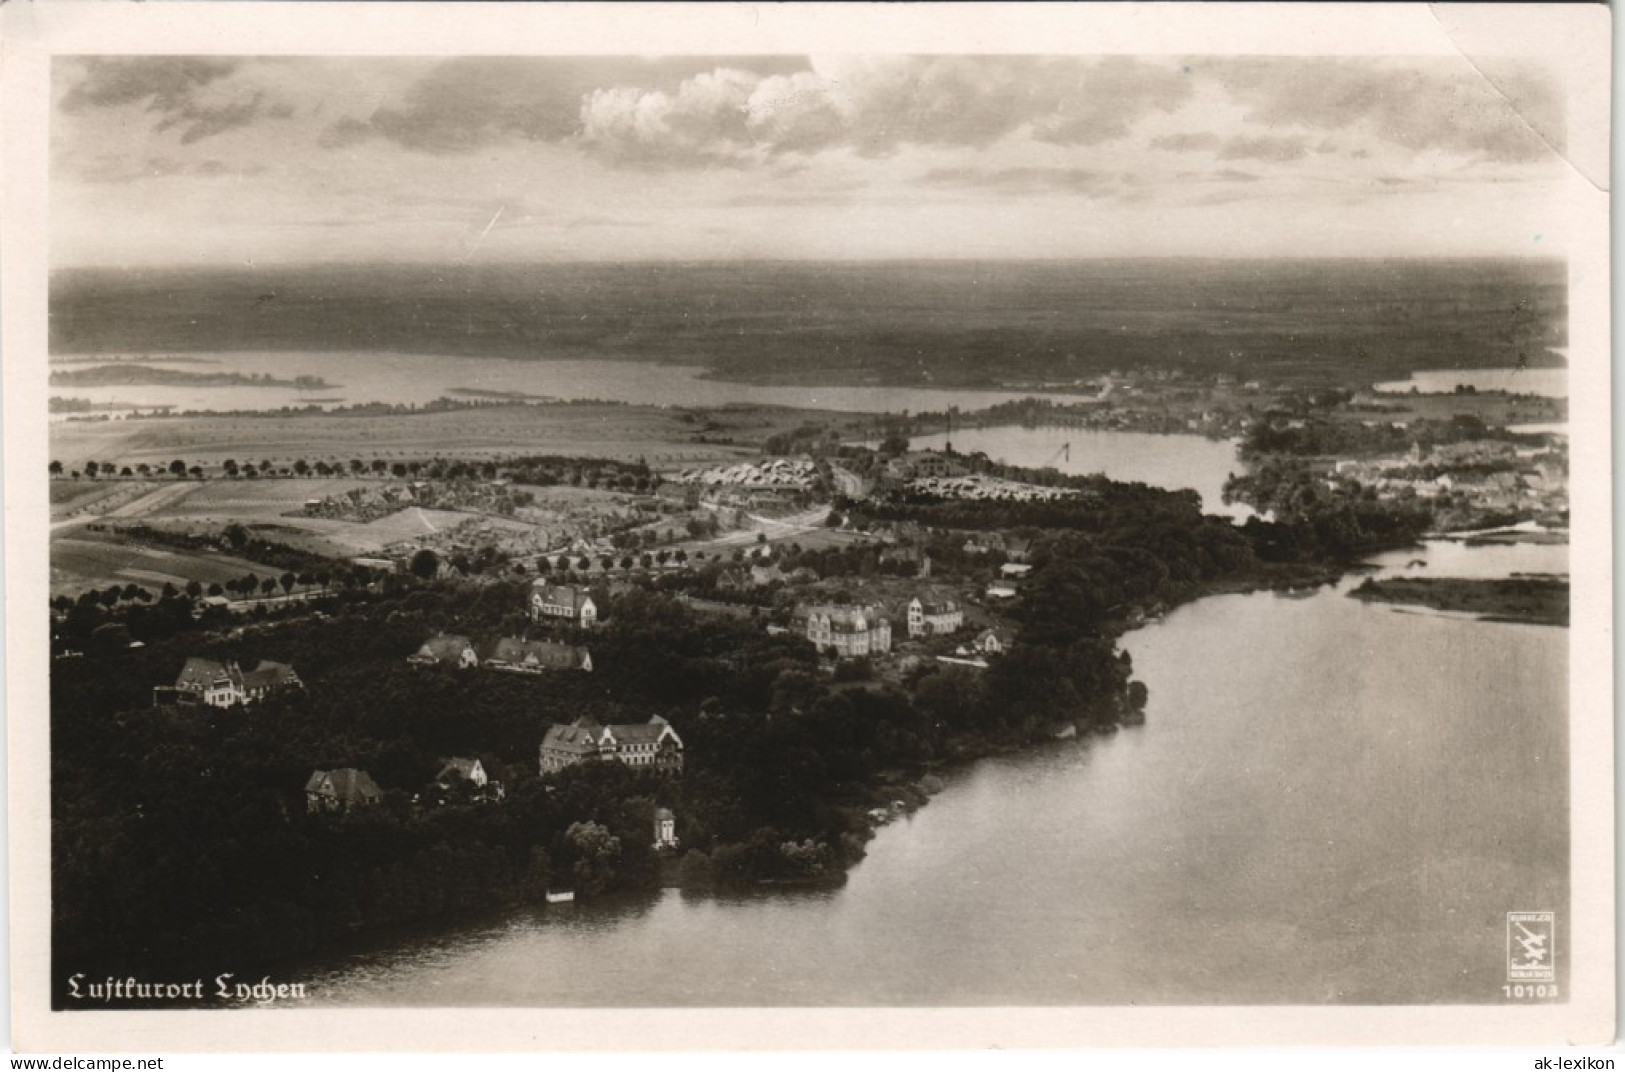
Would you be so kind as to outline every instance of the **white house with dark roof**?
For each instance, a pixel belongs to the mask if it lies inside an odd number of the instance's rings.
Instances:
[[[585,587],[566,584],[553,584],[538,578],[531,586],[530,608],[532,620],[554,619],[563,620],[584,628],[591,628],[598,621],[598,608]]]
[[[253,670],[244,673],[236,662],[223,663],[197,657],[189,657],[174,685],[174,692],[180,696],[211,706],[223,708],[256,702],[280,689],[302,687],[302,683],[290,665],[264,660],[260,661]]]
[[[467,669],[476,668],[480,662],[476,649],[469,637],[458,635],[448,635],[443,633],[430,638],[412,655],[408,657],[408,662],[417,665],[439,665]]]
[[[449,786],[458,780],[467,782],[483,789],[488,783],[488,776],[479,759],[471,759],[455,757],[445,761],[435,779],[436,785]]]
[[[1013,641],[1011,635],[1008,630],[1001,627],[990,627],[982,631],[970,645],[970,650],[984,654],[1001,654],[1009,649]]]
[[[957,599],[950,594],[939,589],[929,589],[916,594],[907,605],[907,629],[910,637],[915,637],[953,633],[963,626],[963,612]]]
[[[681,772],[683,764],[683,742],[669,722],[657,715],[645,723],[603,725],[589,717],[578,718],[568,725],[556,724],[549,728],[540,747],[540,772],[545,775],[584,762],[599,760],[613,760],[635,768],[651,768]]]
[[[850,606],[816,605],[806,609],[807,637],[820,651],[832,647],[840,657],[851,658],[889,652],[891,648],[891,624],[883,606],[875,604]]]

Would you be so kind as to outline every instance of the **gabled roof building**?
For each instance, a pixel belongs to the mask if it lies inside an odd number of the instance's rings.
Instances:
[[[582,586],[553,584],[539,578],[532,583],[530,605],[532,619],[539,621],[545,618],[563,619],[584,628],[591,628],[598,620],[598,609],[587,590]]]
[[[545,775],[580,763],[598,760],[613,760],[636,768],[651,768],[681,772],[683,764],[683,743],[671,724],[657,715],[645,723],[603,725],[589,717],[578,718],[568,725],[556,724],[549,728],[540,747],[540,772]]]
[[[253,670],[244,673],[236,662],[223,663],[197,657],[189,657],[175,683],[174,690],[180,697],[220,708],[255,702],[280,689],[302,687],[302,683],[290,665],[264,660],[260,661]]]
[[[315,770],[306,784],[307,809],[310,813],[348,811],[357,807],[372,806],[382,802],[382,792],[367,772],[348,767],[329,771]]]
[[[440,665],[466,669],[478,667],[480,660],[472,642],[467,636],[449,635],[443,633],[428,639],[407,661],[415,665]]]
[[[536,673],[577,670],[590,672],[594,668],[588,649],[549,641],[514,638],[503,638],[494,645],[483,660],[485,666],[490,669],[521,673]]]

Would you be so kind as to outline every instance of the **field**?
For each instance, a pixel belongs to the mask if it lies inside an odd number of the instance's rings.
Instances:
[[[702,412],[604,404],[501,405],[418,413],[261,415],[249,417],[200,416],[94,421],[61,421],[50,424],[51,457],[71,469],[90,461],[168,466],[175,459],[211,465],[231,458],[239,462],[267,460],[279,468],[300,460],[347,465],[353,459],[413,460],[441,456],[469,459],[527,454],[586,456],[626,460],[642,459],[662,471],[756,456],[755,444],[772,434],[793,430],[808,419],[859,421],[842,415],[769,407],[740,406]],[[695,442],[697,434],[713,442]]]
[[[257,269],[243,272],[80,271],[57,273],[50,284],[52,353],[391,350],[452,355],[630,359],[704,366],[720,377],[753,382],[973,386],[1091,376],[1114,368],[1161,367],[1305,381],[1374,382],[1436,367],[1512,367],[1522,354],[1531,364],[1561,364],[1548,348],[1566,345],[1566,269],[1559,260],[1149,260],[1058,262],[586,264]]]
[[[155,593],[167,582],[180,587],[194,579],[205,585],[226,582],[252,572],[263,577],[280,573],[267,566],[224,554],[178,551],[163,548],[143,547],[121,543],[103,534],[87,533],[53,537],[51,545],[51,595],[74,594],[88,588],[102,588],[112,583],[140,585]]]

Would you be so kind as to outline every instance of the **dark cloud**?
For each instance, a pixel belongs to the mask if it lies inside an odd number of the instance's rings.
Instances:
[[[158,117],[152,128],[156,134],[179,129],[181,145],[189,145],[266,118],[283,120],[295,114],[291,105],[271,98],[264,90],[224,87],[220,84],[241,69],[241,60],[196,57],[85,57],[64,66],[64,77],[71,81],[60,102],[64,114],[75,115],[98,109],[145,105],[145,111]]]
[[[71,83],[61,102],[62,110],[71,115],[94,109],[147,103],[151,110],[166,113],[178,111],[187,104],[194,90],[233,73],[241,63],[237,60],[199,57],[80,57],[64,60],[61,75]]]
[[[1218,154],[1221,160],[1256,160],[1274,162],[1288,162],[1300,159],[1308,155],[1309,149],[1306,139],[1297,136],[1277,137],[1267,136],[1236,136],[1225,141]]]
[[[1211,59],[1198,63],[1202,74],[1215,78],[1248,110],[1247,119],[1274,128],[1292,126],[1319,131],[1362,128],[1382,139],[1415,152],[1433,149],[1474,154],[1499,162],[1527,162],[1545,157],[1563,145],[1562,101],[1552,80],[1544,72],[1510,62],[1486,62],[1477,68],[1461,60],[1296,59]]]
[[[1150,146],[1155,149],[1171,151],[1188,151],[1209,150],[1217,148],[1223,142],[1217,135],[1207,132],[1196,132],[1194,133],[1181,133],[1161,136],[1151,139]]]

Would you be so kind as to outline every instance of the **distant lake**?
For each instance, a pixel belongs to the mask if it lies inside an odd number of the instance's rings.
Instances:
[[[1249,506],[1222,502],[1222,487],[1229,474],[1245,471],[1234,444],[1191,435],[1164,435],[1148,433],[1088,430],[1068,427],[1036,428],[1012,427],[956,430],[950,438],[956,451],[966,453],[982,452],[995,461],[1028,468],[1053,467],[1066,474],[1103,474],[1114,481],[1137,482],[1170,489],[1191,488],[1201,494],[1204,511],[1241,520],[1254,515]],[[949,435],[914,436],[910,445],[915,449],[942,449]]]
[[[1415,371],[1409,379],[1384,382],[1375,385],[1377,390],[1388,392],[1408,392],[1414,387],[1419,393],[1452,393],[1458,386],[1471,387],[1479,391],[1502,391],[1558,398],[1568,398],[1568,370],[1564,368],[1533,368],[1520,370],[1509,368],[1489,369],[1444,369]]]
[[[456,391],[499,392],[521,399],[595,400],[690,407],[748,403],[865,413],[983,408],[1036,395],[1027,391],[858,386],[833,387],[763,386],[703,378],[703,368],[635,361],[562,359],[534,360],[379,352],[225,352],[187,355],[188,361],[165,361],[162,356],[119,362],[192,372],[262,374],[288,379],[303,375],[319,377],[332,386],[307,389],[249,386],[216,387],[154,386],[52,387],[49,394],[135,408],[172,407],[179,410],[266,410],[317,404],[327,407],[373,403],[421,405],[443,398],[479,399]],[[1044,395],[1062,402],[1089,400],[1094,394]],[[85,363],[58,367],[85,368]]]

